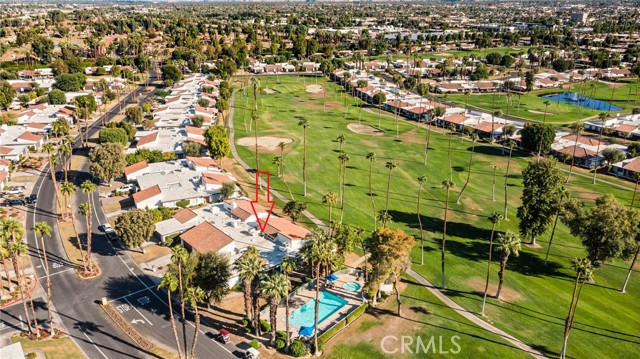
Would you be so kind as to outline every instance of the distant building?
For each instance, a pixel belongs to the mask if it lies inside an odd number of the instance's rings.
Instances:
[[[586,12],[581,12],[579,13],[575,13],[571,14],[571,18],[570,18],[572,22],[581,23],[587,23],[588,19],[588,13]]]

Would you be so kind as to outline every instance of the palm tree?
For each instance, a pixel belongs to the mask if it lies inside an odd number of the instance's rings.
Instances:
[[[175,291],[178,287],[178,279],[171,272],[167,272],[162,278],[162,280],[158,286],[158,289],[163,288],[167,291],[167,301],[169,309],[170,319],[173,332],[176,343],[176,346],[178,354],[178,358],[181,359],[182,355],[179,338],[175,322],[174,313],[172,308],[172,304],[171,293]]]
[[[450,179],[448,180],[452,181],[452,177],[453,173],[451,157],[451,144],[454,132],[455,134],[456,132],[456,126],[452,124],[448,128],[450,132],[449,131],[448,151],[448,158],[450,174]]]
[[[345,141],[346,141],[346,137],[342,134],[337,137],[336,141],[339,142],[339,153],[343,153],[343,152],[342,148]]]
[[[576,272],[576,277],[568,314],[567,318],[565,319],[565,323],[563,337],[563,343],[560,355],[560,359],[565,359],[569,334],[572,328],[576,310],[582,289],[585,282],[590,280],[593,272],[593,267],[591,261],[587,258],[577,258],[572,261],[572,267]]]
[[[283,158],[280,156],[274,156],[272,159],[272,164],[276,165],[277,171],[277,176],[280,178],[282,175],[282,171],[281,169],[284,162]]]
[[[79,250],[82,257],[84,272],[88,272],[88,268],[86,259],[80,237],[77,227],[75,219],[75,215],[73,211],[69,211],[69,215],[71,218],[72,225],[75,233]],[[71,195],[76,193],[76,188],[72,182],[66,182],[61,183],[60,192],[64,195],[65,209],[65,213],[67,208],[69,208],[68,202]]]
[[[256,163],[256,171],[259,171],[260,166],[259,165],[259,157],[258,136],[258,123],[259,117],[256,112],[251,115],[252,122],[256,123],[255,124],[254,131],[255,149]]]
[[[385,213],[389,214],[388,213],[389,203],[390,193],[391,173],[393,169],[397,167],[396,163],[393,161],[390,161],[386,162],[385,167],[389,170],[388,173],[388,177],[386,193],[386,200]]]
[[[571,164],[569,173],[565,182],[565,183],[569,183],[573,170],[575,163],[575,157],[581,132],[584,128],[582,124],[577,122],[576,122],[571,126],[572,132],[576,135],[573,151]]]
[[[371,200],[374,216],[374,230],[377,229],[377,219],[375,206],[375,202],[373,197],[372,188],[372,165],[376,158],[376,154],[373,152],[368,152],[365,158],[369,160],[369,173],[368,178],[369,196]]]
[[[640,253],[640,234],[638,234],[635,240],[636,250],[632,260],[627,274],[624,281],[621,289],[621,293],[625,293],[626,291],[626,287],[630,278],[631,274],[636,263],[638,257]]]
[[[0,232],[0,256],[4,270],[6,279],[8,284],[9,293],[13,292],[14,289],[12,280],[10,276],[7,260],[10,259],[10,252],[9,243],[4,234]],[[4,296],[4,285],[0,280],[0,297],[3,298]],[[0,231],[4,229],[3,225],[5,224],[3,220],[0,224]]]
[[[507,165],[505,174],[504,197],[504,214],[503,216],[504,220],[508,220],[508,179],[513,150],[515,143],[511,140],[509,140],[506,145],[508,146],[510,150],[509,153],[509,157]]]
[[[498,117],[502,116],[502,111],[500,110],[496,110],[492,112],[492,118],[491,137],[491,143],[494,143],[495,141],[495,119],[496,115]]]
[[[186,300],[188,301],[190,306],[194,311],[194,335],[191,348],[191,358],[196,358],[195,351],[200,330],[200,315],[198,305],[198,303],[202,302],[205,298],[205,292],[199,287],[195,286],[191,286],[187,288],[185,295]],[[187,356],[186,353],[186,346],[185,349],[185,356]]]
[[[368,81],[366,80],[358,80],[357,85],[357,86],[360,91],[359,99],[360,99],[359,119],[359,123],[361,122],[361,118],[363,103],[363,95],[362,90],[368,86]]]
[[[331,231],[333,221],[332,220],[332,209],[333,207],[337,202],[338,197],[336,193],[332,192],[328,192],[323,196],[322,203],[324,204],[328,204],[329,206],[329,236],[331,237],[332,234]]]
[[[257,298],[254,298],[254,295],[256,280],[262,272],[263,268],[259,253],[252,245],[235,264],[236,270],[244,286],[244,293],[245,313],[248,319],[252,321],[255,329],[259,330],[259,320],[256,320],[257,313],[253,309],[257,307]]]
[[[602,141],[602,137],[603,135],[605,122],[604,121],[608,115],[608,113],[601,112],[598,116],[601,122],[601,123],[598,140],[597,149],[595,158],[596,162],[594,165],[594,170],[592,182],[594,184],[596,184],[596,179],[598,167],[598,157],[600,153],[600,145]]]
[[[492,228],[490,237],[489,250],[488,263],[486,281],[484,292],[483,299],[481,314],[483,317],[485,314],[485,307],[487,295],[489,284],[491,265],[492,257],[493,245],[493,241],[496,227],[499,222],[502,218],[502,215],[496,211],[489,218],[492,224]]]
[[[60,198],[57,194],[58,193],[57,182],[55,176],[55,168],[58,157],[53,155],[54,147],[51,143],[45,143],[42,147],[44,151],[48,154],[49,168],[52,183],[56,194],[57,208],[61,208]]]
[[[35,233],[36,237],[40,237],[41,241],[42,248],[42,252],[44,263],[46,278],[47,304],[48,316],[48,320],[50,324],[50,335],[53,337],[55,334],[55,330],[53,324],[53,319],[51,309],[51,288],[50,273],[48,265],[48,260],[47,253],[46,249],[45,236],[51,237],[51,233],[52,229],[46,222],[42,221],[40,222],[36,222],[31,230]]]
[[[425,175],[418,177],[418,181],[419,185],[417,200],[417,215],[419,224],[420,232],[421,254],[421,265],[424,265],[424,238],[423,227],[421,217],[421,210],[420,203],[423,186],[427,179]]]
[[[267,298],[269,305],[269,309],[271,329],[271,344],[274,345],[276,338],[277,312],[278,304],[282,299],[290,290],[290,283],[288,278],[285,274],[278,272],[274,272],[271,274],[266,276],[260,283],[260,291],[263,297]]]
[[[93,266],[91,257],[92,241],[92,218],[91,214],[92,208],[92,194],[97,188],[96,184],[89,180],[85,180],[80,187],[82,192],[87,195],[87,207],[89,214],[87,217],[88,221],[87,226],[87,250],[88,264],[90,269],[93,270]]]
[[[459,204],[462,196],[468,184],[469,184],[472,170],[473,159],[475,147],[476,142],[479,138],[477,134],[473,133],[471,136],[472,141],[472,145],[470,158],[469,162],[468,175],[465,183],[458,197],[456,202]]]
[[[504,281],[504,276],[508,259],[511,254],[518,257],[521,246],[521,241],[518,235],[510,231],[505,232],[507,233],[499,233],[497,240],[498,242],[494,250],[500,253],[500,270],[498,274],[499,278],[499,282],[497,290],[495,296],[496,299],[499,299]]]
[[[339,155],[340,165],[340,182],[341,180],[340,189],[340,205],[341,209],[340,218],[340,224],[343,221],[344,207],[345,185],[346,181],[346,164],[350,159],[348,154],[344,153]]]
[[[635,180],[634,192],[633,195],[632,200],[630,206],[633,207],[634,207],[634,205],[637,193],[639,182],[640,184],[640,173],[636,173],[634,174]]]
[[[251,86],[253,95],[253,111],[254,113],[258,111],[257,104],[257,96],[259,91],[260,85],[260,81],[255,77],[250,77],[249,80],[249,85]],[[251,129],[251,124],[250,126],[250,131]]]
[[[64,181],[66,182],[68,179],[68,172],[67,163],[71,161],[71,155],[72,151],[71,147],[71,143],[67,141],[66,136],[62,141],[61,145],[58,149],[58,155],[61,159],[63,163],[62,167],[64,172]]]
[[[544,101],[543,103],[545,106],[544,114],[543,119],[543,124],[546,124],[546,118],[548,106],[551,104],[550,101],[546,100],[548,101]]]
[[[445,290],[445,252],[446,238],[447,220],[449,204],[449,200],[450,190],[454,187],[454,183],[449,180],[444,180],[442,183],[443,188],[446,190],[446,196],[444,218],[444,222],[442,243],[441,254],[441,267],[442,281],[441,288]]]
[[[306,147],[307,139],[307,129],[310,125],[309,120],[302,118],[298,123],[298,125],[303,127],[303,196],[307,197],[307,179],[306,172],[307,152],[307,145]]]
[[[180,298],[181,308],[181,318],[183,334],[183,340],[185,351],[185,357],[188,355],[187,350],[186,324],[185,307],[185,296],[183,276],[183,269],[185,265],[189,255],[187,251],[183,246],[177,246],[172,248],[171,262],[177,266],[178,270],[178,285]]]
[[[291,283],[288,275],[297,269],[297,262],[293,257],[287,256],[283,260],[281,265],[282,269],[286,276],[287,283],[290,284],[284,289],[286,290],[285,297],[285,317],[286,345],[288,349],[290,342],[290,329],[289,318],[290,314],[289,297],[289,293],[291,289]]]
[[[568,191],[563,187],[560,193],[560,201],[557,208],[555,208],[555,218],[547,250],[546,252],[544,264],[547,265],[548,261],[548,258],[553,241],[555,235],[558,222],[560,218],[564,211],[564,207],[563,205],[566,200],[568,200],[570,195]]]
[[[30,333],[33,331],[31,324],[29,313],[25,296],[25,291],[26,281],[22,272],[20,264],[19,256],[27,252],[27,249],[22,240],[24,234],[24,230],[22,224],[16,220],[11,218],[1,218],[2,222],[0,227],[2,236],[4,237],[8,244],[9,255],[12,263],[18,284],[18,288],[23,306],[26,321],[28,325],[28,329]]]

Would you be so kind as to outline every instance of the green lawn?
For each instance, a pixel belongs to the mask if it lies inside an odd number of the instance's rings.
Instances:
[[[395,317],[396,300],[394,296],[381,308],[374,309],[353,325],[356,330],[348,327],[347,332],[339,334],[335,341],[334,346],[327,351],[327,359],[339,359],[344,358],[355,359],[394,358],[399,356],[403,358],[445,357],[458,356],[464,358],[528,358],[527,354],[515,348],[499,336],[488,332],[475,325],[444,305],[424,287],[405,277],[408,284],[402,294],[403,312],[403,319]],[[405,354],[401,355],[399,343],[401,336],[409,336],[415,341],[405,349]],[[433,336],[433,345],[427,350],[416,351],[416,343],[419,337],[426,348]],[[445,353],[444,351],[456,351],[456,347],[451,343],[452,338],[459,346],[459,353]],[[388,339],[382,344],[382,338],[389,335],[398,337],[398,343],[393,339]],[[394,354],[385,354],[382,345],[388,351],[399,350]],[[370,337],[373,339],[366,341],[360,339]],[[439,353],[440,344],[443,351]]]
[[[469,56],[475,55],[479,59],[485,58],[487,54],[494,52],[498,53],[502,55],[509,54],[514,54],[527,53],[528,47],[509,47],[489,48],[469,50],[452,50],[441,53],[422,53],[418,54],[419,57],[425,59],[429,59],[433,58],[440,59],[452,56],[456,58],[471,57]],[[402,59],[406,59],[407,57],[401,54],[392,55],[393,60]],[[386,60],[386,55],[374,57],[382,61]]]
[[[20,342],[24,351],[26,352],[34,349],[42,351],[45,355],[47,359],[81,359],[85,357],[70,337],[66,337],[58,339],[45,339],[37,341],[31,341],[15,335],[11,339],[12,343]]]
[[[541,96],[557,92],[572,92],[583,93],[584,87],[582,83],[567,85],[564,89],[539,90],[523,95],[512,94],[509,102],[505,94],[473,94],[467,97],[463,95],[446,95],[447,100],[455,102],[462,106],[468,104],[470,108],[478,108],[489,111],[493,109],[500,109],[503,113],[529,120],[544,121],[545,101]],[[608,84],[595,81],[587,82],[585,96],[589,97],[593,94],[593,98],[609,102],[623,109],[622,113],[630,113],[632,108],[636,106],[633,100],[637,101],[638,81],[634,80],[618,84],[615,88]],[[596,116],[602,111],[587,109],[574,105],[552,101],[547,110],[546,120],[550,123],[567,123]],[[596,85],[595,90],[590,87],[592,83]],[[613,101],[609,101],[613,96]]]
[[[414,235],[418,234],[416,208],[417,176],[427,175],[422,204],[422,221],[427,231],[425,245],[425,266],[419,266],[419,246],[413,252],[413,268],[434,283],[440,283],[439,253],[445,193],[439,184],[450,176],[447,152],[449,136],[432,133],[428,165],[423,165],[423,141],[426,132],[409,123],[400,122],[400,138],[395,138],[395,121],[382,115],[383,136],[357,134],[347,128],[348,123],[358,123],[358,111],[356,99],[346,96],[351,106],[348,120],[343,119],[342,95],[335,84],[329,82],[326,113],[323,109],[322,94],[308,94],[304,88],[315,80],[281,76],[279,85],[274,78],[269,78],[269,88],[277,90],[275,94],[262,95],[258,102],[263,104],[259,136],[273,135],[289,137],[294,141],[285,149],[286,177],[296,199],[307,202],[309,210],[324,220],[328,220],[328,208],[322,204],[322,195],[329,191],[338,192],[338,143],[334,140],[341,134],[347,136],[343,149],[350,157],[346,177],[344,222],[371,230],[373,226],[371,203],[368,193],[368,162],[365,157],[368,152],[376,152],[377,159],[373,166],[373,190],[377,210],[384,209],[388,171],[385,167],[386,161],[395,161],[398,167],[392,171],[389,212],[394,219],[392,227],[400,227]],[[570,259],[585,253],[578,240],[571,237],[564,226],[560,224],[547,267],[543,262],[548,236],[540,238],[541,249],[523,248],[520,257],[510,259],[505,282],[511,297],[506,303],[489,299],[487,313],[494,324],[550,356],[557,356],[561,347],[562,325],[573,287]],[[451,197],[447,247],[447,293],[458,303],[470,311],[479,312],[481,298],[475,292],[486,271],[487,244],[490,228],[487,218],[493,211],[502,211],[504,195],[504,176],[507,160],[498,149],[485,145],[477,145],[472,180],[460,205],[454,203],[465,177],[470,153],[470,142],[453,137],[451,157],[455,187]],[[613,347],[618,358],[635,357],[639,348],[640,317],[634,314],[640,310],[640,274],[634,273],[625,295],[618,292],[629,264],[617,261],[598,270],[595,275],[595,285],[588,285],[583,292],[569,346],[569,354],[574,357],[608,357]],[[573,175],[570,187],[571,194],[590,203],[600,194],[612,192],[619,200],[629,203],[633,191],[605,184],[592,185],[590,178]],[[516,155],[509,175],[508,198],[509,220],[501,223],[497,230],[517,230],[516,210],[521,192],[521,172],[527,160]],[[308,198],[302,197],[302,128],[296,125],[301,118],[309,119],[311,126],[308,130]],[[236,99],[236,138],[254,135],[244,129],[249,120],[251,101],[239,94]],[[261,170],[277,171],[270,159],[279,152],[261,153]],[[255,162],[254,149],[237,146],[240,154],[250,165]],[[378,115],[362,111],[362,123],[374,126],[378,123]],[[493,164],[498,166],[496,201],[492,201]],[[281,180],[274,178],[271,185],[282,193],[288,192]],[[494,263],[492,280],[496,280],[498,265]],[[340,214],[339,209],[334,209],[334,218]]]

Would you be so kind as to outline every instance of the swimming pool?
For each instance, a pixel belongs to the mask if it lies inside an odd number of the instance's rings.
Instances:
[[[319,303],[320,301],[319,311],[318,324],[322,323],[327,318],[339,310],[349,302],[329,292],[319,292]],[[299,328],[302,326],[314,327],[315,311],[315,298],[305,303],[303,306],[295,310],[289,317],[289,322],[292,327]]]
[[[574,92],[564,92],[543,96],[541,98],[553,101],[557,101],[591,109],[603,111],[619,111],[623,109],[608,102],[587,97],[586,97]]]
[[[361,289],[362,286],[359,283],[355,282],[346,282],[348,283],[344,283],[343,288],[348,291],[355,292]]]

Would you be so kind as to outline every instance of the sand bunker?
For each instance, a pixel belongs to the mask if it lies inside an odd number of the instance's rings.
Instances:
[[[527,111],[532,113],[544,115],[545,113],[544,111],[530,110]],[[547,112],[546,114],[550,116],[556,115],[556,113],[554,112]]]
[[[280,93],[280,91],[273,89],[269,88],[265,88],[265,90],[264,90],[266,94],[276,94]]]
[[[278,149],[279,143],[283,142],[286,144],[292,143],[293,141],[292,139],[284,137],[268,136],[257,137],[258,145],[260,147],[269,150],[274,150]],[[245,137],[237,140],[237,144],[242,146],[249,147],[255,147],[255,137]]]
[[[315,94],[319,93],[323,93],[323,89],[322,85],[315,84],[313,85],[308,85],[306,88],[306,92]]]
[[[370,135],[377,136],[381,136],[385,133],[384,132],[368,125],[359,124],[353,123],[352,123],[347,126],[347,128],[353,132],[360,134]]]

